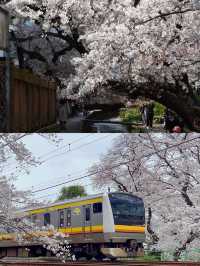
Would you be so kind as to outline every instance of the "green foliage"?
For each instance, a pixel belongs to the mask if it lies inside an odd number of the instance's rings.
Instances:
[[[66,187],[62,187],[61,192],[60,190],[60,194],[58,198],[59,202],[61,200],[70,199],[74,198],[79,197],[87,196],[87,194],[84,187],[79,185],[71,185],[73,186]]]
[[[120,114],[120,118],[121,118],[123,122],[127,122],[132,123],[134,122],[137,123],[142,121],[142,117],[141,113],[139,109],[139,106],[135,106],[137,107],[127,108],[121,109]],[[161,104],[157,102],[154,102],[154,122],[157,123],[162,123],[162,119],[164,115],[165,111],[165,107]]]
[[[121,109],[120,114],[120,118],[121,118],[123,122],[134,122],[138,123],[136,122],[141,122],[142,120],[141,114],[138,107],[134,107],[129,109],[130,108]]]
[[[165,112],[165,107],[161,104],[157,102],[154,102],[155,105],[154,110],[154,115],[157,116],[163,117]]]
[[[144,256],[141,258],[145,261],[161,261],[161,252],[147,251],[146,251]]]
[[[149,252],[147,253],[143,256],[134,257],[134,260],[137,261],[147,261],[152,262],[161,261],[161,255],[159,254],[154,253],[150,252],[149,254]]]
[[[145,127],[140,126],[136,127],[132,126],[131,129],[131,131],[129,132],[134,133],[146,133],[147,132],[145,128]]]
[[[156,255],[144,255],[143,258],[144,261],[161,261],[160,256]]]

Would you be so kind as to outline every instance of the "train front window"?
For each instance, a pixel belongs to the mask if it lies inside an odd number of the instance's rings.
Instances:
[[[143,200],[140,198],[129,194],[117,193],[110,193],[109,196],[113,213],[114,221],[115,225],[143,225],[145,222],[145,214]]]

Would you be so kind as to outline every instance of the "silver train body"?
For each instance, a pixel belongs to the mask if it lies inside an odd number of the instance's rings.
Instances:
[[[38,226],[42,228],[42,226],[53,225],[60,232],[66,235],[68,241],[74,254],[78,257],[84,256],[88,258],[94,257],[98,259],[107,256],[111,258],[129,256],[127,255],[142,250],[142,244],[145,240],[145,214],[143,200],[140,198],[131,194],[115,192],[116,193],[109,193],[99,194],[61,202],[57,202],[47,206],[21,211],[20,216],[26,217]],[[46,255],[44,250],[38,243],[34,243],[29,248],[29,256],[33,256]],[[20,248],[24,248],[11,240],[10,241],[0,240],[0,249],[11,247]]]

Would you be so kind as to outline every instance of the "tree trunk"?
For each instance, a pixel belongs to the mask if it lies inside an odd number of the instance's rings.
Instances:
[[[174,256],[174,260],[177,261],[179,260],[177,259],[179,259],[182,252],[186,250],[188,244],[189,244],[194,240],[199,237],[196,235],[191,231],[187,239],[182,245],[182,246],[176,249],[173,255]]]
[[[147,222],[147,230],[150,235],[152,239],[154,244],[158,242],[159,238],[154,231],[151,226],[152,212],[152,211],[151,207],[148,207],[148,211]]]

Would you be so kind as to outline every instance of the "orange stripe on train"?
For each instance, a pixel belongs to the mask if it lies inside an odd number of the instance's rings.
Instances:
[[[144,233],[145,231],[145,226],[136,226],[120,225],[115,225],[115,232],[122,232],[137,233]]]

